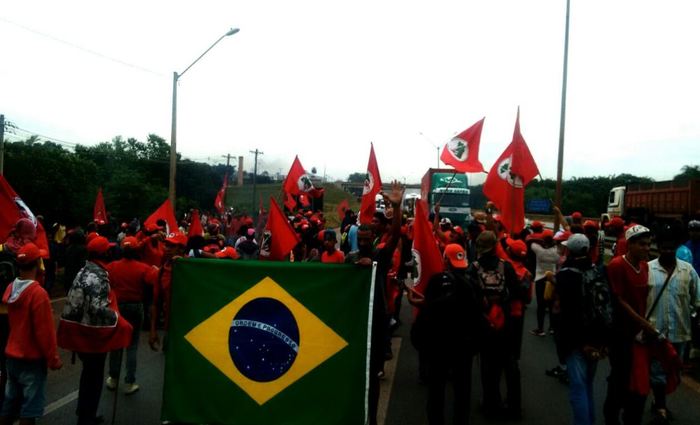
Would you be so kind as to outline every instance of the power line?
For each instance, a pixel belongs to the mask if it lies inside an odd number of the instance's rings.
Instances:
[[[116,63],[128,67],[162,77],[166,77],[165,74],[137,65],[112,57],[82,46],[73,43],[56,37],[51,35],[31,28],[3,17],[0,17],[0,21],[2,21],[32,33],[49,39],[90,54]]]
[[[32,135],[46,139],[49,141],[53,141],[74,147],[78,145],[79,143],[70,142],[50,136],[43,135],[33,131],[27,130],[15,125],[14,129],[21,131],[27,134]]]

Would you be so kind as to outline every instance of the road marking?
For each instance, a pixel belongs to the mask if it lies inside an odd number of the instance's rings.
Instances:
[[[396,369],[402,343],[402,338],[396,337],[392,339],[392,347],[396,347],[392,360],[385,362],[384,366],[385,378],[380,384],[380,392],[377,416],[377,421],[378,425],[385,425],[389,403],[394,381]]]
[[[61,408],[70,403],[78,398],[78,390],[75,390],[67,395],[47,405],[44,410],[44,414],[45,416]]]
[[[687,377],[683,376],[685,377],[681,377],[681,382],[686,386],[692,390],[698,393],[700,393],[700,383],[698,383],[695,379]]]

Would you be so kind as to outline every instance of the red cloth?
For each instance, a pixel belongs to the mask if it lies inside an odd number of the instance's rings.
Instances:
[[[455,137],[445,145],[441,154],[440,160],[447,165],[453,166],[455,170],[462,173],[473,172],[485,172],[483,166],[479,160],[479,148],[482,129],[485,118],[482,119]]]
[[[108,222],[107,213],[101,187],[98,191],[95,202],[93,210],[93,220],[98,224],[107,224]]]
[[[165,329],[167,329],[169,324],[170,303],[171,297],[172,267],[172,263],[169,262],[164,264],[160,271],[155,283],[153,286],[153,301],[157,307],[162,305],[165,324]]]
[[[443,260],[428,220],[428,207],[425,200],[418,200],[415,205],[416,211],[413,226],[413,246],[412,248],[414,259],[417,263],[416,267],[418,275],[412,277],[416,280],[415,291],[423,294],[428,282],[432,276],[443,271]]]
[[[192,213],[190,226],[188,230],[188,237],[199,236],[203,236],[204,233],[199,213],[199,210],[195,209],[192,212]]]
[[[519,116],[519,110],[512,142],[495,162],[488,175],[483,187],[483,194],[499,209],[501,222],[510,233],[519,233],[524,227],[524,193],[526,185],[539,174],[537,166],[520,131]]]
[[[640,273],[636,272],[631,265],[627,263],[623,256],[619,256],[612,259],[607,266],[607,272],[611,290],[615,296],[629,304],[636,313],[644,317],[646,313],[648,291],[649,293],[648,278],[649,271],[647,262],[642,261],[639,265]],[[641,329],[638,325],[629,319],[625,319],[624,322],[626,331],[631,335],[638,333]]]
[[[327,250],[322,253],[321,260],[322,263],[333,263],[340,264],[344,263],[345,258],[343,252],[338,250],[336,250],[331,254],[329,254]]]
[[[159,267],[162,265],[164,253],[164,250],[162,242],[156,239],[150,237],[146,237],[142,242],[141,249],[141,261],[149,265]]]
[[[178,225],[175,216],[174,211],[169,199],[166,199],[161,206],[144,221],[143,225],[144,227],[155,226],[158,220],[164,220],[167,224],[168,227],[166,233],[178,232]]]
[[[116,296],[118,303],[131,302],[139,302],[143,301],[143,285],[153,285],[157,279],[158,275],[158,270],[155,266],[150,266],[140,261],[128,259],[125,258],[106,265],[106,269],[109,274],[110,285]]]
[[[359,220],[361,224],[370,224],[373,216],[376,210],[376,203],[375,199],[377,194],[382,190],[382,184],[377,162],[372,143],[371,145],[370,153],[367,170],[367,174],[364,183],[363,193],[359,216]]]
[[[283,187],[285,192],[292,195],[297,195],[302,192],[306,192],[314,186],[309,187],[310,180],[307,182],[304,176],[308,177],[297,155],[295,158],[284,182]]]
[[[215,197],[214,205],[216,209],[219,214],[223,214],[225,210],[224,200],[227,187],[228,179],[228,173],[226,173],[221,187],[217,194],[216,199]]]
[[[46,359],[48,367],[56,367],[60,362],[57,346],[57,341],[53,316],[49,296],[36,280],[30,283],[15,300],[9,301],[16,281],[6,287],[2,301],[7,304],[10,331],[5,353],[8,357],[20,359],[33,360]]]
[[[630,378],[630,391],[646,396],[650,391],[650,370],[651,360],[655,359],[659,361],[666,375],[666,394],[673,393],[680,383],[680,372],[682,368],[682,362],[672,344],[667,340],[648,344],[633,343],[632,352],[632,372]]]
[[[343,199],[339,204],[337,207],[337,211],[339,219],[342,222],[344,220],[346,211],[349,209],[349,204],[347,200],[348,199]],[[341,229],[342,233],[343,229]]]
[[[621,256],[627,253],[627,241],[624,236],[619,237],[616,242],[615,251],[613,257],[616,257]]]
[[[270,197],[270,212],[266,228],[271,234],[271,241],[269,249],[269,260],[282,261],[288,255],[298,242],[298,236],[294,231],[285,215],[283,213],[273,197]]]
[[[27,240],[12,247],[12,243],[8,243],[10,249],[14,252],[18,250],[23,244],[29,241],[34,242],[38,248],[49,251],[48,242],[45,231],[41,223],[37,220],[32,212],[29,208],[13,189],[4,177],[0,174],[0,243],[4,243],[10,234],[15,228],[19,220],[23,218],[29,219],[35,225],[35,234],[31,240]],[[20,241],[13,241],[16,243]]]

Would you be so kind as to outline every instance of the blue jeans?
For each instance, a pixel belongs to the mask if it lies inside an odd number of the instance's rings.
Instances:
[[[593,383],[597,365],[597,361],[588,360],[580,350],[574,350],[566,359],[568,378],[569,376],[569,397],[573,413],[573,425],[591,425],[595,423],[595,405],[593,395]]]
[[[20,418],[38,418],[42,416],[44,411],[46,382],[47,378],[47,368],[45,359],[37,360],[26,360],[7,357],[7,372],[8,378],[5,390],[5,396],[0,415],[7,417],[14,417],[18,414]]]
[[[137,352],[141,328],[144,318],[144,310],[142,302],[134,303],[119,303],[119,310],[122,315],[133,327],[133,331],[130,345],[126,349],[126,370],[125,383],[130,384],[135,383],[135,376],[137,364]],[[109,356],[109,376],[116,379],[120,376],[123,349],[119,349],[111,352]]]

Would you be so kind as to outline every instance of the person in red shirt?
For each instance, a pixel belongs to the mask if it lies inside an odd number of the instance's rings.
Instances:
[[[345,260],[343,252],[336,249],[337,239],[335,231],[329,229],[324,231],[323,236],[324,251],[321,256],[321,263],[334,263],[343,264]]]
[[[628,249],[626,254],[613,258],[607,266],[607,272],[613,298],[614,311],[613,322],[616,334],[610,347],[610,361],[611,371],[608,380],[608,388],[604,408],[605,424],[619,424],[621,410],[624,424],[640,424],[646,397],[629,391],[630,381],[633,343],[639,334],[655,335],[659,332],[645,318],[649,288],[648,279],[649,271],[647,262],[651,243],[651,233],[647,227],[636,225],[629,228],[625,233]]]
[[[614,247],[613,258],[623,255],[627,252],[627,242],[625,238],[625,224],[624,220],[620,217],[613,217],[606,225],[605,229],[607,234],[616,238],[616,241]]]
[[[45,400],[45,392],[47,375],[46,368],[57,370],[63,366],[58,354],[55,327],[49,297],[44,289],[36,280],[41,257],[46,255],[45,251],[41,250],[33,243],[29,242],[22,246],[17,253],[19,276],[6,288],[2,301],[7,304],[10,332],[6,349],[8,378],[5,390],[5,397],[0,414],[0,424],[11,424],[15,417],[19,416],[21,425],[35,424],[36,418],[43,416]]]
[[[144,227],[144,228],[140,235],[139,242],[140,243],[139,248],[141,256],[141,260],[146,264],[158,267],[162,265],[164,253],[163,241],[164,237],[163,228],[156,225],[149,225]]]
[[[126,350],[127,354],[126,359],[125,393],[129,395],[139,390],[139,386],[134,379],[137,365],[137,352],[140,332],[144,318],[144,288],[150,288],[158,278],[158,267],[150,266],[138,260],[139,256],[138,249],[138,241],[135,237],[127,236],[120,242],[123,253],[123,259],[107,264],[106,269],[109,275],[111,287],[117,297],[118,307],[121,314],[132,326],[133,330],[130,343]],[[114,390],[117,386],[122,362],[123,348],[111,352],[109,356],[109,375],[106,381],[107,389]]]
[[[161,343],[157,331],[157,326],[159,318],[159,311],[162,311],[164,319],[166,334],[164,341],[167,336],[167,331],[169,323],[171,286],[172,278],[172,269],[173,263],[176,259],[181,258],[184,254],[188,239],[186,235],[179,233],[174,233],[165,239],[165,252],[163,265],[159,271],[158,277],[153,286],[153,302],[150,308],[150,325],[149,344],[152,350],[157,351]]]

